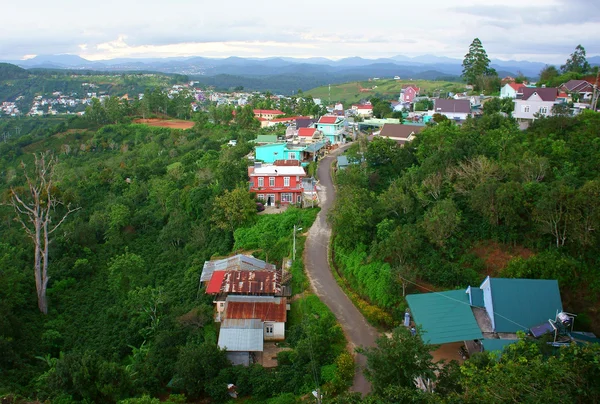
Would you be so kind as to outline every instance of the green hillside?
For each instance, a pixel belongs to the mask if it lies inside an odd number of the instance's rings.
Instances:
[[[455,82],[443,81],[413,80],[415,81],[386,79],[388,80],[365,81],[351,82],[341,84],[331,85],[329,91],[329,86],[323,86],[315,88],[304,93],[315,98],[320,98],[326,102],[341,102],[345,104],[355,103],[361,100],[376,97],[392,99],[397,98],[403,85],[412,84],[421,88],[421,94],[432,94],[438,91],[444,93],[449,92],[459,92],[464,91],[464,84]]]
[[[0,80],[4,80],[19,79],[26,78],[30,75],[26,70],[14,65],[6,63],[0,63]]]

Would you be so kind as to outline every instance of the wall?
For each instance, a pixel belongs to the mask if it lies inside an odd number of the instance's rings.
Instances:
[[[554,102],[550,102],[538,100],[530,99],[528,100],[515,100],[515,109],[513,115],[514,118],[521,119],[534,119],[534,114],[539,113],[541,107],[547,107],[548,111],[547,116],[552,115],[551,111],[554,104]],[[529,112],[523,112],[522,106],[529,106]]]
[[[265,326],[266,328],[266,324],[273,324],[273,336],[267,336],[265,331],[264,337],[264,341],[268,341],[285,340],[285,323],[281,322],[274,322],[276,323],[269,322],[265,322]]]

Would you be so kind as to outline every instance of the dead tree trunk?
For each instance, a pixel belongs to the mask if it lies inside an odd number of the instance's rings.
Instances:
[[[48,246],[51,241],[50,236],[64,221],[69,214],[79,209],[66,206],[66,211],[56,225],[52,225],[53,216],[56,215],[56,207],[64,204],[54,195],[55,191],[53,181],[54,170],[56,162],[54,156],[35,155],[35,165],[33,175],[28,174],[24,163],[21,163],[27,182],[26,188],[22,189],[11,188],[11,202],[16,214],[15,220],[20,223],[28,236],[32,239],[34,246],[34,270],[38,300],[38,307],[42,313],[47,314],[48,308],[46,291],[49,279],[48,272]]]

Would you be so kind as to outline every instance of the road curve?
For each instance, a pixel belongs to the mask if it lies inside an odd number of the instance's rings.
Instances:
[[[333,204],[335,192],[331,176],[331,166],[341,149],[321,159],[318,170],[319,186],[319,196],[321,209],[313,225],[308,232],[304,253],[304,261],[307,274],[314,292],[330,309],[335,315],[345,334],[352,352],[357,347],[362,346],[366,347],[375,345],[375,341],[378,335],[376,329],[370,325],[338,285],[331,272],[328,261],[328,250],[331,233],[331,228],[327,220],[327,215]],[[363,355],[355,354],[355,361],[358,365],[351,390],[365,394],[370,393],[371,385],[365,378],[362,371],[366,363],[366,359]]]

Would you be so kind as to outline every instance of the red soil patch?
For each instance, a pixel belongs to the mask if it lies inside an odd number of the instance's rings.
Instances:
[[[534,255],[532,251],[522,246],[508,246],[492,241],[486,241],[476,245],[472,251],[475,255],[484,261],[485,265],[485,274],[493,277],[499,275],[503,269],[507,266],[509,261],[517,257],[528,258]]]
[[[134,120],[134,123],[145,124],[150,126],[171,128],[176,129],[180,129],[184,130],[192,128],[194,126],[194,122],[187,121],[183,120],[172,120],[158,119],[154,118],[152,119],[138,119]]]

